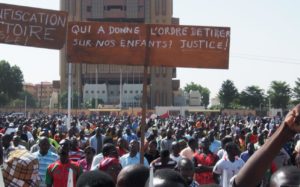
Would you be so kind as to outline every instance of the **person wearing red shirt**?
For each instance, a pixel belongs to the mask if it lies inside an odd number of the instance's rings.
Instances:
[[[218,160],[219,159],[217,155],[213,153],[209,150],[210,142],[208,138],[205,137],[201,139],[202,152],[196,152],[194,155],[194,159],[193,157],[195,168],[195,180],[202,186],[218,186],[215,182],[214,177],[212,171],[214,166]]]
[[[60,157],[61,158],[57,161],[49,165],[47,169],[45,182],[47,186],[48,187],[64,187],[68,186],[68,180],[69,172],[72,171],[73,175],[73,183],[74,187],[76,186],[76,182],[78,178],[82,172],[82,168],[79,165],[79,164],[70,160],[69,159],[70,141],[66,139],[65,139],[60,142],[60,147],[58,152]]]

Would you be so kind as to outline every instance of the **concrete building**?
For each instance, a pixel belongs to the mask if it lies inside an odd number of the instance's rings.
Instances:
[[[200,106],[201,104],[201,96],[200,92],[195,90],[191,90],[189,93],[189,105],[192,106]]]
[[[130,22],[160,24],[179,24],[179,19],[172,18],[173,10],[173,0],[87,0],[61,0],[61,10],[69,11],[69,21],[93,21],[126,22]],[[87,84],[106,84],[108,94],[107,95],[107,102],[113,104],[120,98],[120,92],[118,96],[115,91],[120,83],[124,86],[126,84],[137,84],[133,87],[139,87],[143,81],[143,67],[137,66],[105,65],[101,64],[95,65],[83,64],[72,64],[72,90],[80,94],[83,102],[83,97],[84,91],[83,87]],[[178,90],[179,86],[172,86],[180,83],[177,79],[175,82],[171,79],[176,78],[176,68],[156,67],[150,67],[148,70],[148,84],[147,88],[148,96],[147,102],[148,104],[148,108],[154,108],[154,106],[169,106],[173,104],[173,91]],[[68,64],[66,61],[66,50],[65,48],[60,51],[60,69],[61,91],[66,91],[68,87]],[[128,104],[122,102],[126,108]],[[123,79],[120,78],[122,73]],[[115,94],[109,94],[113,92]]]

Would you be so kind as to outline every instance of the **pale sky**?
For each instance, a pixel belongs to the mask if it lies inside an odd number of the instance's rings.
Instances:
[[[174,4],[173,11],[173,16],[180,18],[180,25],[219,26],[231,27],[231,34],[229,66],[228,70],[177,68],[177,77],[180,81],[183,88],[187,83],[194,82],[208,88],[211,92],[211,98],[217,95],[223,81],[228,79],[232,80],[240,92],[248,86],[254,85],[258,86],[266,91],[273,80],[286,82],[293,88],[295,82],[300,76],[300,13],[299,9],[300,5],[300,1],[290,0],[247,0],[243,1],[239,0],[173,0]],[[59,52],[54,50],[17,46],[5,44],[0,44],[0,60],[5,60],[12,64],[20,67],[24,75],[25,82],[36,83],[43,81],[59,80]],[[59,0],[0,0],[0,3],[5,3],[50,9],[59,10]]]

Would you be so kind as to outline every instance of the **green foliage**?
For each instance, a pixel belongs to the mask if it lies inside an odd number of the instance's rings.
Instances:
[[[80,108],[81,103],[80,102],[78,106],[78,103],[80,100],[78,93],[77,94],[76,92],[72,94],[71,99],[71,108],[77,109]],[[61,107],[66,109],[67,107],[68,109],[68,94],[69,93],[65,92],[61,94],[60,97],[60,101]]]
[[[252,85],[254,86],[249,86],[244,90],[240,93],[240,104],[246,107],[246,108],[255,109],[260,108],[263,103],[265,99],[264,92],[264,90],[259,88],[260,87],[256,86]]]
[[[0,106],[3,106],[9,103],[10,100],[15,99],[18,97],[18,93],[22,91],[23,85],[23,81],[24,81],[22,72],[18,66],[10,66],[10,65],[7,61],[1,60],[0,63]]]
[[[205,87],[203,87],[199,84],[195,84],[194,82],[190,82],[192,83],[188,84],[184,87],[184,91],[188,93],[192,90],[195,91],[199,91],[199,92],[201,96],[201,105],[205,107],[206,109],[209,104],[210,94],[210,93],[209,89]]]
[[[233,102],[236,101],[237,98],[238,100],[239,95],[238,91],[234,84],[231,80],[227,80],[225,81],[224,81],[218,94],[220,101],[224,108],[233,108],[229,106],[235,103]]]
[[[25,101],[26,98],[26,106],[29,108],[35,108],[37,106],[37,102],[35,98],[30,93],[26,91],[22,91],[21,93],[20,91],[18,98]]]
[[[279,81],[272,81],[271,84],[270,88],[268,91],[269,98],[271,99],[271,103],[274,108],[280,108],[284,110],[286,109],[288,105],[291,98],[291,89],[289,85],[285,82]]]
[[[293,91],[293,96],[295,99],[294,103],[295,102],[296,103],[300,103],[300,78],[297,78],[297,81],[295,81],[295,86],[292,91]]]

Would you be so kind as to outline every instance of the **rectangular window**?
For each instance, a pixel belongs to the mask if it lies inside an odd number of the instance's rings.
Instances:
[[[166,9],[167,4],[166,6],[166,0],[162,0],[162,15],[166,16],[167,8]]]
[[[86,9],[87,12],[92,12],[92,6],[87,6]]]
[[[155,3],[155,15],[158,16],[160,11],[160,0],[156,0]]]

